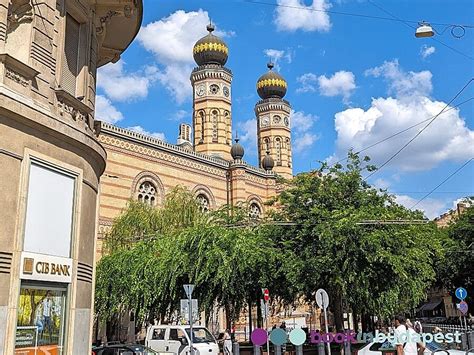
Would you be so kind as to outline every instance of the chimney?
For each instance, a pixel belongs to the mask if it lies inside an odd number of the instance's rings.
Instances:
[[[177,145],[181,145],[187,143],[191,144],[191,127],[189,124],[181,123],[179,126],[179,135],[177,141]]]

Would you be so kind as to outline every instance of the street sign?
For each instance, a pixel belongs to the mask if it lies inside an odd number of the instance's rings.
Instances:
[[[262,318],[266,320],[269,314],[269,307],[268,303],[263,300],[261,300],[261,308]]]
[[[194,289],[194,285],[192,284],[186,284],[184,285],[183,285],[186,295],[189,298],[191,298],[192,293]]]
[[[189,322],[189,300],[187,299],[181,299],[180,302],[180,313],[182,318],[188,322]],[[199,319],[198,304],[198,300],[196,299],[192,299],[192,303],[193,323],[197,321]]]
[[[467,314],[468,310],[468,305],[465,301],[461,301],[458,306],[458,308],[461,312],[463,315]]]
[[[265,288],[266,289],[262,289],[263,295],[263,297],[266,303],[268,301],[270,297],[269,294],[269,290]]]
[[[462,287],[460,287],[456,289],[455,294],[458,299],[462,301],[463,300],[467,297],[467,291]]]
[[[320,308],[326,309],[328,306],[329,302],[329,298],[327,292],[323,289],[318,289],[316,292],[316,302]]]

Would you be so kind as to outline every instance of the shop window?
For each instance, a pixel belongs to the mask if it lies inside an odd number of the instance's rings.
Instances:
[[[22,283],[20,293],[18,308],[17,322],[15,344],[15,354],[51,354],[64,355],[64,351],[66,308],[67,287],[62,287],[42,285],[43,286],[27,283]]]
[[[66,257],[70,257],[71,251],[71,240],[73,225],[74,195],[75,193],[75,176],[69,174],[50,166],[41,164],[33,161],[30,166],[29,181],[25,224],[24,245],[23,250],[29,252]]]

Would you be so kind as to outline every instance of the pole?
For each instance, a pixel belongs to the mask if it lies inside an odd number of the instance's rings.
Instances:
[[[267,355],[270,355],[269,348],[269,344],[268,327],[268,313],[269,309],[268,305],[268,301],[266,301],[265,304],[265,320],[266,324],[267,340]]]
[[[190,355],[194,355],[193,342],[193,328],[192,309],[192,295],[190,292],[188,296],[189,308],[189,318],[190,336]]]
[[[322,307],[324,311],[325,327],[326,334],[328,334],[328,329],[327,312],[327,307],[324,303],[324,297],[322,297]],[[331,355],[330,343],[328,342],[327,341],[328,355]]]

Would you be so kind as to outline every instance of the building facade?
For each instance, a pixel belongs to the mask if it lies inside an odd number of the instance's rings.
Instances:
[[[99,186],[99,179],[105,168],[106,153],[94,133],[94,111],[96,70],[98,66],[117,60],[138,32],[142,17],[142,0],[0,0],[0,166],[0,218],[3,224],[0,233],[0,354],[90,354],[93,313],[93,295],[95,266],[95,243]]]
[[[101,181],[101,192],[99,212],[99,238],[97,246],[98,258],[102,253],[102,243],[114,220],[126,207],[129,199],[135,199],[159,206],[163,201],[167,192],[177,185],[181,185],[193,192],[203,209],[214,209],[220,206],[247,203],[253,218],[265,214],[265,202],[276,195],[281,187],[277,183],[277,175],[287,178],[292,178],[291,154],[290,103],[283,99],[288,84],[279,74],[273,71],[273,65],[269,64],[269,70],[257,80],[257,91],[261,99],[255,106],[258,136],[259,167],[252,166],[243,161],[244,149],[237,141],[232,143],[232,71],[225,66],[229,51],[225,42],[213,34],[214,26],[208,25],[209,34],[197,41],[193,49],[194,58],[197,65],[189,76],[193,92],[193,108],[192,125],[180,124],[177,144],[171,144],[161,140],[102,122],[97,122],[96,130],[100,142],[107,152],[106,170]]]

